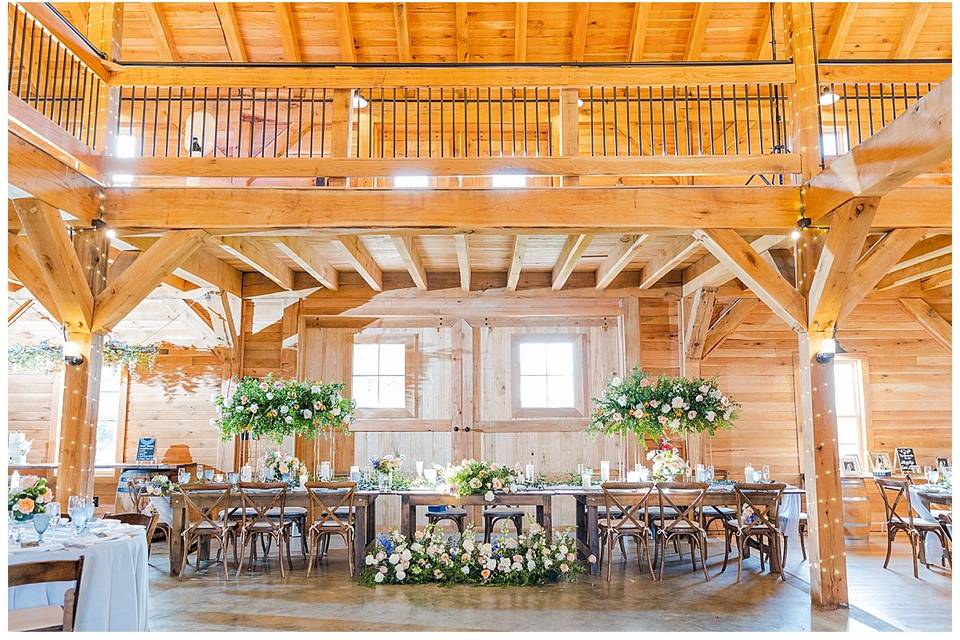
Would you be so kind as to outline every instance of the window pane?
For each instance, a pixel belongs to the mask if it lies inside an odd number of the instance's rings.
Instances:
[[[835,381],[836,407],[838,416],[854,416],[858,415],[857,389],[855,378],[857,372],[857,368],[854,363],[850,362],[835,363]]]
[[[546,376],[520,376],[520,406],[524,408],[541,408],[547,406],[546,387]]]
[[[380,391],[379,408],[404,408],[406,404],[405,383],[405,376],[381,376],[379,379],[379,387]]]
[[[121,369],[104,365],[101,369],[101,374],[97,424],[97,442],[95,456],[95,463],[102,464],[111,464],[116,462],[116,447],[119,412],[119,392],[121,377]]]
[[[544,375],[547,373],[546,366],[546,346],[544,343],[522,342],[519,346],[519,354],[520,376],[535,375]]]
[[[356,401],[358,407],[369,408],[376,408],[378,405],[378,377],[374,376],[354,376],[352,388],[353,397]]]
[[[853,445],[858,451],[859,447],[859,424],[857,418],[851,417],[838,417],[837,421],[838,429],[838,443],[842,445]]]
[[[555,342],[546,344],[547,362],[547,373],[550,375],[573,375],[573,342]]]
[[[354,375],[376,375],[378,372],[378,344],[355,344],[353,354],[353,371]]]
[[[405,344],[389,343],[387,344],[380,344],[379,371],[379,375],[397,375],[401,376],[405,375]]]
[[[546,377],[547,383],[547,406],[552,408],[567,407],[574,407],[575,403],[573,381],[573,375],[554,376],[553,375]]]

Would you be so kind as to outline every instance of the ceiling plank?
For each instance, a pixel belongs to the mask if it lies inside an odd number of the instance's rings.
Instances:
[[[909,12],[891,57],[894,58],[909,58],[923,27],[929,15],[932,8],[932,3],[912,3]]]
[[[527,61],[527,36],[528,6],[528,2],[517,2],[515,6],[515,18],[514,23],[515,27],[514,38],[514,62],[523,63]]]
[[[712,3],[704,2],[696,3],[692,22],[688,35],[684,56],[684,60],[689,61],[695,61],[699,59],[701,54],[706,32],[706,28],[712,9]]]
[[[345,2],[333,4],[337,27],[337,33],[339,41],[340,56],[343,61],[353,63],[357,63],[356,44],[350,14],[349,3]]]
[[[465,2],[457,2],[455,5],[455,32],[456,54],[456,62],[461,63],[468,62],[469,56],[468,10]]]
[[[647,2],[636,2],[634,5],[628,45],[627,62],[638,62],[642,60],[648,27],[651,7],[651,3]]]
[[[946,255],[950,255],[952,251],[952,236],[948,234],[940,234],[919,241],[902,256],[890,270],[900,269],[912,266],[928,260]]]
[[[690,295],[700,288],[708,286],[719,287],[736,277],[720,260],[710,253],[685,269],[682,275],[683,287],[682,296]],[[761,254],[785,242],[787,236],[775,235],[764,235],[749,244],[757,253]]]
[[[903,298],[899,299],[901,305],[929,334],[934,340],[948,351],[952,353],[952,326],[922,298]]]
[[[952,269],[952,255],[946,255],[925,261],[906,268],[894,271],[881,279],[878,283],[876,289],[882,291],[927,278],[934,275]]]
[[[587,30],[589,19],[590,2],[576,2],[574,5],[574,16],[571,41],[570,60],[574,62],[581,62],[584,60],[586,44]]]
[[[323,258],[309,242],[308,238],[302,237],[289,236],[274,239],[273,243],[277,250],[292,260],[302,269],[328,289],[337,290],[339,286],[339,275],[336,269]]]
[[[412,58],[410,46],[410,41],[406,3],[393,3],[394,20],[396,33],[399,62],[404,63],[412,62]]]
[[[952,270],[947,270],[924,279],[920,281],[922,291],[931,291],[952,285]]]
[[[759,299],[742,299],[734,301],[728,309],[711,326],[704,343],[702,359],[706,358],[724,342],[740,326],[759,303]]]
[[[647,234],[637,234],[620,237],[618,244],[608,255],[598,268],[595,289],[602,290],[609,286],[613,281],[627,266],[633,259],[648,236]]]
[[[734,231],[727,229],[709,229],[696,231],[695,236],[703,242],[707,249],[752,291],[794,330],[806,330],[806,306],[802,295],[782,277],[776,268],[763,259],[757,251]]]
[[[109,331],[139,304],[189,255],[203,244],[206,233],[201,230],[168,231],[139,257],[113,281],[109,283],[96,297],[93,332]]]
[[[650,288],[694,254],[701,246],[699,242],[690,236],[677,237],[670,245],[660,251],[645,265],[639,286],[640,289]]]
[[[249,60],[246,48],[243,42],[238,19],[232,2],[216,2],[214,5],[221,27],[226,47],[232,61],[244,63],[248,62]]]
[[[8,268],[26,289],[31,293],[47,314],[57,322],[61,321],[56,302],[46,282],[36,257],[25,236],[20,236],[8,231]]]
[[[391,238],[415,285],[418,289],[424,291],[428,289],[427,274],[422,261],[422,257],[419,251],[416,247],[412,236],[408,234],[394,235]]]
[[[302,54],[298,40],[298,32],[293,12],[293,3],[283,2],[273,2],[274,7],[286,61],[302,62]]]
[[[526,251],[528,236],[524,235],[515,235],[511,255],[510,265],[508,269],[506,290],[515,291],[519,280]]]
[[[763,10],[760,29],[760,34],[756,44],[752,59],[758,60],[765,59],[772,57],[771,51],[771,17],[768,5],[764,5]]]
[[[274,281],[276,284],[289,291],[294,290],[294,278],[292,270],[280,261],[273,246],[265,239],[246,237],[228,237],[220,239],[220,247],[232,255]]]
[[[574,234],[568,236],[552,271],[552,290],[559,290],[563,288],[584,253],[589,247],[594,237],[590,234]]]
[[[454,237],[460,277],[461,289],[466,292],[470,291],[472,275],[471,268],[471,262],[469,248],[469,239],[467,234],[456,234]]]
[[[834,15],[826,38],[821,46],[819,57],[823,59],[836,59],[840,57],[845,43],[855,19],[859,3],[852,2],[850,3],[838,3],[834,5]]]
[[[716,301],[717,290],[713,288],[704,288],[698,290],[694,293],[688,321],[684,333],[684,351],[687,361],[700,361],[703,356],[706,340]]]
[[[175,61],[180,60],[174,43],[172,32],[166,19],[160,9],[160,3],[154,2],[142,2],[138,4],[144,11],[150,31],[159,51],[160,57],[164,60]]]
[[[372,256],[357,236],[353,235],[343,235],[334,238],[333,242],[341,247],[354,268],[374,291],[383,291],[381,269]]]

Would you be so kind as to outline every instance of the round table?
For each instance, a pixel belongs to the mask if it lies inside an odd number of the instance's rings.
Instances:
[[[67,523],[55,531],[47,530],[42,547],[20,547],[11,542],[9,546],[8,566],[24,563],[76,559],[83,555],[84,563],[77,608],[76,631],[147,631],[148,598],[147,549],[144,527],[107,523],[93,523],[90,532],[75,536]],[[73,584],[68,582],[58,582],[8,588],[8,610],[63,604],[64,594]],[[24,524],[23,542],[35,541],[37,536],[29,522]]]

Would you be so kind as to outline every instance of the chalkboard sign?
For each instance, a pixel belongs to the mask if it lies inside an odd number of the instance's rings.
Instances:
[[[895,453],[897,465],[901,471],[913,471],[919,469],[913,448],[905,447],[901,448],[896,448]]]
[[[139,461],[151,462],[155,458],[156,446],[156,437],[141,437],[138,441],[136,460]]]

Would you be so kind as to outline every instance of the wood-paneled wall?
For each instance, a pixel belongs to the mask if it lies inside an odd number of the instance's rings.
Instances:
[[[23,432],[28,440],[32,441],[32,447],[26,458],[29,463],[38,463],[52,460],[55,455],[57,446],[56,439],[59,409],[60,391],[62,384],[62,373],[58,371],[48,373],[10,370],[8,374],[8,390],[7,394],[8,406],[7,432]]]

